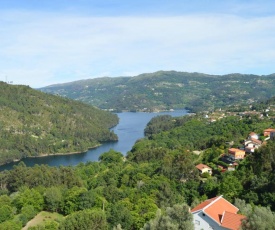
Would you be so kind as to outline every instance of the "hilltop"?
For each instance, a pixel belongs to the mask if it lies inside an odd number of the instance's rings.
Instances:
[[[86,151],[89,147],[94,147],[105,141],[117,140],[117,136],[108,130],[119,122],[116,115],[110,113],[76,101],[44,93],[30,88],[26,86],[9,85],[0,81],[0,90],[1,91],[0,102],[0,164],[6,163],[12,160],[16,160],[25,157],[60,153],[79,152]]]
[[[257,101],[263,101],[275,95],[275,74],[262,76],[256,75],[244,74],[213,75],[198,73],[193,73],[170,71],[159,71],[159,72],[143,74],[133,77],[117,77],[113,78],[107,77],[77,81],[63,84],[58,84],[40,88],[41,91],[66,97],[82,101],[98,107],[102,109],[106,109],[118,111],[124,110],[133,111],[149,111],[166,110],[180,108],[186,108],[193,111],[210,110],[221,107],[227,107],[233,105],[243,105]]]

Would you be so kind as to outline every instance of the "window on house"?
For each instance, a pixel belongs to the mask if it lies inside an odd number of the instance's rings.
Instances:
[[[200,221],[196,220],[195,221],[195,225],[200,225]]]

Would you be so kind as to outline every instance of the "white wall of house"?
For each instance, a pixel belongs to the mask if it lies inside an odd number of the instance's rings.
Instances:
[[[249,146],[245,148],[245,152],[250,153],[254,153],[255,149],[255,148]]]
[[[245,146],[248,147],[254,147],[255,149],[256,145],[257,144],[252,143],[249,143]]]
[[[245,139],[244,144],[246,147],[250,142],[251,144],[251,140],[246,140]]]
[[[225,230],[227,229],[220,226],[214,221],[206,215],[205,214],[204,216],[202,211],[197,211],[199,212],[194,213],[193,216],[194,229],[197,230],[213,230],[211,229],[218,230]]]
[[[249,135],[250,138],[259,139],[259,136],[256,134],[252,135]]]
[[[203,168],[201,171],[201,173],[206,173],[206,172],[210,174],[212,174],[212,169],[208,168]]]

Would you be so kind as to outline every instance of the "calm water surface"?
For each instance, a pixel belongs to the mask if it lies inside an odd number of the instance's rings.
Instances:
[[[164,112],[156,113],[126,112],[118,113],[119,120],[119,124],[113,128],[114,132],[118,135],[119,141],[115,142],[111,142],[105,143],[97,148],[88,151],[84,153],[75,154],[71,155],[51,156],[36,158],[26,158],[21,160],[28,166],[33,166],[36,164],[46,164],[50,166],[61,166],[76,165],[81,162],[94,161],[98,161],[98,157],[103,153],[113,149],[122,153],[125,155],[132,147],[136,141],[144,136],[144,129],[149,121],[155,116],[168,114],[174,117],[178,116],[182,116],[187,114],[187,110],[177,110],[170,112]],[[20,162],[16,162],[0,166],[0,171],[6,169],[10,169]]]

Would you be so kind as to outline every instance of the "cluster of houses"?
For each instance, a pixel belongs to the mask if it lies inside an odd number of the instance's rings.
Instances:
[[[239,209],[232,204],[221,196],[219,196],[207,200],[201,203],[195,207],[190,211],[193,216],[194,229],[197,230],[205,229],[226,230],[240,230],[242,222],[246,217],[243,215],[237,213]],[[228,151],[224,156],[232,163],[226,171],[233,167],[237,165],[236,161],[244,159],[246,154],[253,154],[257,148],[259,148],[264,142],[260,141],[258,135],[252,132],[244,142],[244,146],[243,149],[231,148]],[[195,166],[201,174],[206,173],[212,175],[212,168],[204,164],[199,164]],[[265,138],[265,141],[270,139],[275,141],[275,129],[266,129],[263,134]],[[224,170],[222,166],[218,166]]]
[[[207,200],[201,203],[189,211],[193,214],[193,222],[196,230],[206,229],[225,230],[236,230],[240,229],[242,221],[246,217],[237,213],[239,209],[221,196],[219,196]],[[264,142],[259,140],[259,136],[255,133],[250,133],[248,137],[244,142],[244,147],[241,149],[234,148],[230,148],[226,154],[223,154],[229,162],[232,162],[227,170],[230,170],[230,167],[233,167],[237,165],[236,161],[244,159],[246,154],[253,154],[257,148],[258,148],[268,140],[275,140],[275,129],[267,128],[263,133],[264,137]],[[195,166],[201,174],[206,173],[212,175],[212,168],[204,164],[199,164]]]
[[[221,170],[222,172],[227,171],[233,171],[238,164],[236,161],[244,159],[246,154],[253,154],[255,151],[257,149],[268,140],[275,140],[275,129],[271,128],[264,130],[263,135],[265,137],[264,141],[259,140],[259,136],[255,133],[251,132],[246,140],[244,140],[244,144],[243,148],[237,149],[239,148],[230,148],[227,153],[223,155],[222,159],[228,163],[230,164],[226,170],[223,166],[218,166]],[[211,175],[212,175],[212,168],[204,164],[199,164],[195,167],[199,170],[200,174],[207,173]]]
[[[192,213],[195,230],[207,229],[228,230],[237,230],[241,228],[242,220],[247,218],[243,215],[238,214],[238,208],[225,199],[221,195],[207,200],[201,203],[189,211]],[[245,158],[246,154],[253,154],[260,146],[264,144],[269,140],[275,140],[275,128],[271,128],[264,130],[263,137],[261,141],[258,134],[251,132],[245,141],[244,139],[243,148],[230,148],[227,153],[223,154],[223,159],[230,165],[226,169],[222,166],[218,165],[222,172],[227,171],[235,170],[235,168],[238,164],[238,160],[241,160]],[[205,164],[199,164],[195,166],[199,170],[200,174],[207,173],[212,175],[212,168]],[[261,117],[264,115],[254,111],[250,111],[239,115],[258,115]],[[213,122],[226,116],[223,114],[215,118],[206,116],[212,122]]]

